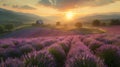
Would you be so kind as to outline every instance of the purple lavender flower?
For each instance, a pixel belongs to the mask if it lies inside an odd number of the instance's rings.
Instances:
[[[97,49],[96,54],[100,57],[102,58],[100,59],[104,59],[105,63],[110,67],[120,67],[120,48],[116,46],[112,45],[103,45],[105,46],[101,46],[101,47]]]
[[[10,57],[13,58],[20,57],[22,54],[20,50],[16,48],[8,48],[4,50],[5,52],[4,53],[6,58]]]
[[[91,51],[95,53],[96,49],[103,45],[103,43],[95,40],[91,42],[90,42],[88,46],[91,50]]]
[[[19,48],[22,53],[25,54],[26,54],[33,51],[34,49],[31,45],[27,44],[23,46],[22,46]]]
[[[56,63],[52,55],[47,51],[41,51],[37,52],[31,53],[23,57],[24,58],[25,66],[28,67],[56,67]]]
[[[59,44],[55,44],[53,45],[48,48],[49,52],[53,55],[57,63],[57,67],[62,67],[64,64],[65,58],[66,60],[66,55],[64,51],[60,45]]]
[[[25,67],[24,63],[19,59],[12,59],[8,58],[5,62],[1,62],[0,67]]]
[[[90,54],[84,53],[76,55],[75,56],[68,59],[67,59],[65,67],[105,67],[105,66],[101,60]]]

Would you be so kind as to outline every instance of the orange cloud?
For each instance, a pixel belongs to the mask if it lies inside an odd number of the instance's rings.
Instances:
[[[77,7],[90,6],[98,6],[105,5],[116,2],[116,1],[120,1],[118,0],[40,0],[39,3],[40,4],[46,6],[52,7],[60,10],[65,10],[72,9]]]

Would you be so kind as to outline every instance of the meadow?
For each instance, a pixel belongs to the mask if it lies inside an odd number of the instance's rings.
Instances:
[[[120,67],[120,46],[120,35],[106,34],[94,34],[92,35],[77,35],[53,36],[45,37],[27,38],[14,38],[0,39],[0,59],[1,59],[0,63],[0,67]]]
[[[0,0],[0,67],[120,67],[120,30],[119,32],[120,26],[120,8],[120,1],[118,0]]]

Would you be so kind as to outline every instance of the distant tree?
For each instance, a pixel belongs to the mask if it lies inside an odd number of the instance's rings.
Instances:
[[[120,20],[118,19],[112,19],[110,23],[110,25],[120,25]]]
[[[78,28],[84,27],[82,26],[84,25],[80,22],[78,22],[74,25]]]
[[[59,26],[62,24],[60,22],[56,22],[56,25]]]
[[[101,23],[101,26],[107,26],[107,23],[103,22],[105,23]]]
[[[5,29],[3,25],[0,25],[0,34],[5,32]]]
[[[14,24],[5,24],[4,26],[6,30],[10,31],[14,28]]]
[[[94,26],[100,26],[101,24],[100,20],[94,20],[92,24]]]

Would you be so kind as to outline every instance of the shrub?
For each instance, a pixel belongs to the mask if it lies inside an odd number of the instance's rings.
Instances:
[[[32,47],[37,51],[41,50],[43,47],[41,44],[32,44]]]
[[[116,46],[110,45],[106,45],[102,46],[96,50],[98,51],[96,52],[98,56],[100,56],[103,60],[104,58],[105,63],[109,66],[107,67],[120,67],[120,48]]]
[[[57,67],[62,67],[64,64],[65,58],[66,60],[66,55],[64,51],[61,46],[60,46],[57,44],[55,44],[55,45],[49,48],[49,52],[53,55],[57,63]]]
[[[0,67],[25,67],[24,63],[19,59],[9,59],[11,58],[7,59],[5,62],[1,62]]]
[[[70,46],[64,43],[60,43],[60,44],[67,55],[68,51],[69,53],[70,47]]]
[[[72,45],[69,52],[67,56],[67,58],[70,58],[83,53],[88,53],[89,54],[90,53],[90,49],[81,42],[76,42],[76,43]]]
[[[5,49],[4,48],[0,48],[0,63],[1,61],[1,60],[5,60],[6,56],[5,58]]]
[[[82,41],[87,47],[90,43],[91,42],[95,40],[91,38],[84,38]]]
[[[13,58],[20,57],[22,54],[20,50],[16,48],[9,48],[5,49],[5,56],[8,58],[9,57]]]
[[[4,27],[5,25],[5,29],[9,30],[7,31],[12,31],[13,27],[14,29],[14,24],[5,24]]]
[[[0,44],[1,49],[2,48],[7,48],[11,46],[7,44],[6,44]]]
[[[3,25],[0,25],[0,34],[4,33],[5,31],[5,29]]]
[[[41,52],[37,52],[31,53],[23,57],[24,58],[25,66],[28,67],[56,67],[56,64],[54,59],[52,55],[47,51],[39,51]]]
[[[29,53],[35,49],[30,45],[25,45],[23,46],[22,46],[19,48],[23,54],[25,54]]]
[[[101,24],[102,23],[98,20],[94,20],[92,23],[93,26],[100,26]]]
[[[84,27],[83,26],[83,24],[79,22],[78,22],[74,25],[78,28]]]
[[[56,42],[52,40],[46,40],[42,42],[41,41],[41,45],[43,45],[43,47],[49,46],[54,43]]]
[[[66,67],[104,67],[104,66],[103,62],[94,56],[86,53],[82,53],[84,54],[80,54],[75,56],[71,58],[66,61]]]
[[[120,25],[120,20],[118,19],[112,19],[110,25]]]
[[[98,39],[100,41],[105,43],[106,44],[113,44],[117,42],[117,39],[110,37],[107,37]]]
[[[94,40],[95,41],[90,42],[88,46],[95,54],[96,49],[103,45],[104,44],[98,41]]]

